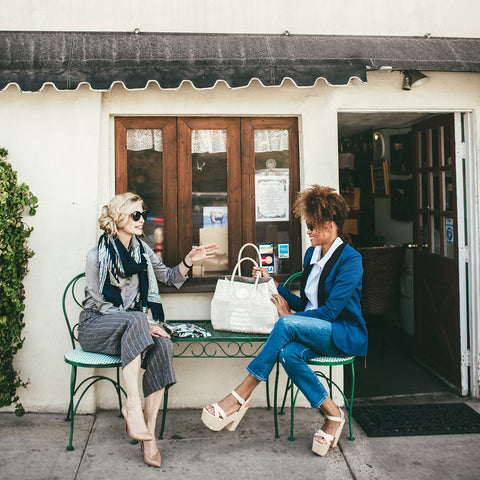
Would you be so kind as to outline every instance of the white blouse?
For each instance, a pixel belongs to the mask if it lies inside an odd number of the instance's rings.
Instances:
[[[305,310],[318,309],[318,286],[321,273],[325,265],[339,246],[343,244],[343,242],[338,236],[323,257],[321,257],[321,246],[316,246],[309,263],[313,265],[305,287],[305,293],[308,300]]]

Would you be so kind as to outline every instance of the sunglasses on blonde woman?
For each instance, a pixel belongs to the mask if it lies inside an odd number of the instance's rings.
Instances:
[[[307,230],[312,231],[315,229],[315,225],[311,223],[306,223]]]
[[[145,222],[147,220],[148,212],[149,211],[145,211],[139,212],[141,211],[136,211],[130,214],[131,218],[135,221],[139,221],[142,216]]]

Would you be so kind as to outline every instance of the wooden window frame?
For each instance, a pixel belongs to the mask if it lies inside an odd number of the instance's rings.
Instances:
[[[244,229],[243,244],[248,242],[256,244],[255,186],[255,166],[254,131],[258,129],[270,129],[289,130],[289,171],[290,179],[289,206],[293,207],[295,196],[300,187],[299,175],[298,138],[298,118],[274,118],[242,117],[241,121],[242,149],[242,201],[244,216],[242,224]],[[290,244],[297,244],[299,248],[291,248],[291,256],[294,273],[302,269],[300,244],[301,233],[299,220],[290,212],[289,219],[290,229]],[[278,282],[284,278],[280,275],[274,275]]]
[[[127,151],[126,147],[127,129],[161,129],[163,141],[162,155],[163,161],[163,198],[165,226],[164,237],[165,264],[171,266],[178,264],[192,247],[192,181],[191,158],[191,130],[210,129],[227,130],[227,193],[229,213],[228,229],[229,271],[233,270],[239,250],[242,244],[249,242],[256,244],[254,131],[258,129],[280,129],[289,131],[290,185],[289,200],[292,207],[299,186],[298,119],[290,117],[115,117],[115,190],[117,194],[127,191]],[[290,244],[294,246],[290,251],[293,273],[301,269],[301,246],[300,223],[291,213],[289,222]],[[179,292],[213,292],[218,277],[192,277]],[[161,285],[160,291],[169,292],[178,290]],[[285,275],[274,275],[279,283],[289,276]]]

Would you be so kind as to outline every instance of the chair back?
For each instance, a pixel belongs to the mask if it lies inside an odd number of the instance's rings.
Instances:
[[[303,272],[301,271],[293,274],[289,277],[287,279],[284,283],[283,286],[288,289],[291,290],[294,280],[302,276]]]
[[[362,256],[362,261],[364,270],[362,284],[362,310],[364,314],[370,314],[374,315],[383,314],[399,311],[400,305],[400,284],[402,272],[402,268],[406,250],[406,245],[392,246],[364,247],[358,249]]]
[[[64,291],[62,299],[62,307],[64,316],[70,337],[73,349],[77,348],[75,344],[79,341],[76,334],[78,327],[78,314],[75,318],[76,321],[73,320],[75,312],[79,313],[77,308],[70,308],[76,304],[78,307],[82,308],[82,304],[78,299],[85,294],[78,281],[85,277],[85,273],[80,273],[73,278],[67,285]]]

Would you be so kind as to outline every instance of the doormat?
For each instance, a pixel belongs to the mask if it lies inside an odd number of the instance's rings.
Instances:
[[[441,404],[397,405],[365,406],[358,406],[353,409],[353,416],[369,437],[377,437],[435,435],[480,433],[480,414],[464,403],[443,403]]]

